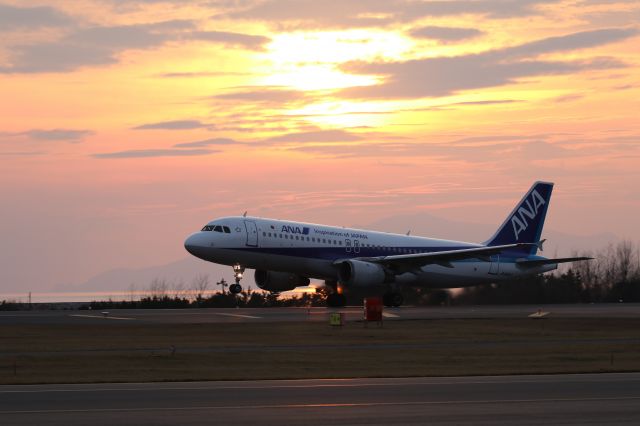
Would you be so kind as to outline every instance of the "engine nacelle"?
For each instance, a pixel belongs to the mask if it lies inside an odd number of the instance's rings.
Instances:
[[[260,289],[271,292],[279,292],[288,291],[300,286],[307,286],[310,282],[308,278],[302,277],[291,273],[260,270],[256,270],[254,276],[256,284]]]
[[[348,286],[357,286],[355,287],[380,285],[390,281],[387,279],[387,275],[383,267],[377,264],[369,262],[356,260],[347,260],[339,264],[338,275],[340,282]]]

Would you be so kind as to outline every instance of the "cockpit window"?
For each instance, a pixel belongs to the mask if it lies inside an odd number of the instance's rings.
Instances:
[[[227,226],[217,225],[207,225],[203,227],[201,231],[211,231],[223,233],[231,233],[231,229]]]

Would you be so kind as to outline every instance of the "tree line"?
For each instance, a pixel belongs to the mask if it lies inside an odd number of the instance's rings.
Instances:
[[[403,289],[405,304],[424,305],[519,304],[589,303],[640,302],[640,246],[629,241],[622,241],[594,252],[575,252],[571,256],[589,256],[595,260],[567,264],[553,273],[510,280],[495,284],[490,284],[449,291],[407,287]],[[321,287],[314,293],[288,293],[285,297],[248,288],[237,295],[227,292],[228,283],[223,279],[213,283],[207,275],[199,275],[187,286],[181,282],[173,284],[163,279],[154,279],[146,290],[147,294],[139,299],[134,297],[134,289],[132,285],[130,300],[94,301],[82,307],[86,309],[129,308],[142,309],[167,308],[250,307],[280,306],[287,307],[325,306],[327,290]],[[383,294],[383,288],[347,292],[348,304],[361,305],[364,297]],[[0,301],[0,310],[26,309],[27,304],[5,301]]]
[[[572,257],[582,256],[593,257],[593,260],[566,264],[553,273],[509,280],[496,284],[490,284],[449,291],[415,287],[402,288],[406,304],[425,305],[523,304],[640,302],[640,246],[629,241],[621,241],[594,252],[585,251],[572,253]],[[209,287],[208,276],[199,276],[193,281],[193,298],[168,296],[162,282],[157,282],[150,287],[155,293],[138,301],[127,302],[127,307],[231,307],[292,306],[325,306],[326,290],[320,289],[315,293],[289,294],[285,297],[248,289],[236,296],[225,291],[226,285],[224,279],[216,283],[221,289],[208,297],[204,295]],[[348,304],[361,305],[364,297],[379,295],[385,290],[378,289],[361,289],[347,292]],[[100,310],[102,302],[92,302],[92,307]]]
[[[572,256],[582,256],[593,257],[593,260],[578,262],[561,266],[559,270],[553,273],[511,280],[498,284],[493,284],[467,288],[455,293],[451,293],[446,301],[453,304],[524,304],[583,303],[640,302],[640,246],[629,241],[621,241],[594,252],[585,251],[572,253]],[[443,303],[436,295],[426,295],[424,302],[429,303]]]
[[[221,308],[244,307],[267,307],[271,306],[290,307],[325,306],[326,290],[320,289],[314,293],[304,293],[283,297],[278,294],[255,291],[250,287],[236,295],[224,290],[228,285],[224,278],[214,284],[222,289],[213,293],[209,293],[209,278],[206,274],[194,278],[194,285],[191,291],[185,291],[179,294],[164,292],[164,286],[157,287],[158,281],[163,282],[162,280],[154,280],[155,284],[151,286],[153,293],[137,300],[107,301],[93,301],[87,305],[87,309],[146,309],[169,308]]]

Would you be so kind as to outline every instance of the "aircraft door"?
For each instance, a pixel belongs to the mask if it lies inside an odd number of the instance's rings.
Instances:
[[[495,255],[490,257],[490,263],[489,274],[494,275],[498,275],[500,271],[500,257],[499,255]]]
[[[253,221],[245,220],[244,222],[247,235],[246,245],[252,247],[258,247],[258,232],[256,223]]]

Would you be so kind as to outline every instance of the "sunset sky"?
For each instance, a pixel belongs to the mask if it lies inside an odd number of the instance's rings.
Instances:
[[[577,236],[608,232],[637,242],[640,238],[640,1],[540,0],[431,1],[409,0],[131,0],[0,0],[0,195],[2,204],[0,274],[0,291],[44,290],[63,283],[77,283],[111,268],[159,265],[185,257],[183,239],[214,217],[243,214],[360,227],[387,217],[420,212],[453,220],[497,225],[535,179],[556,182],[548,226]]]

